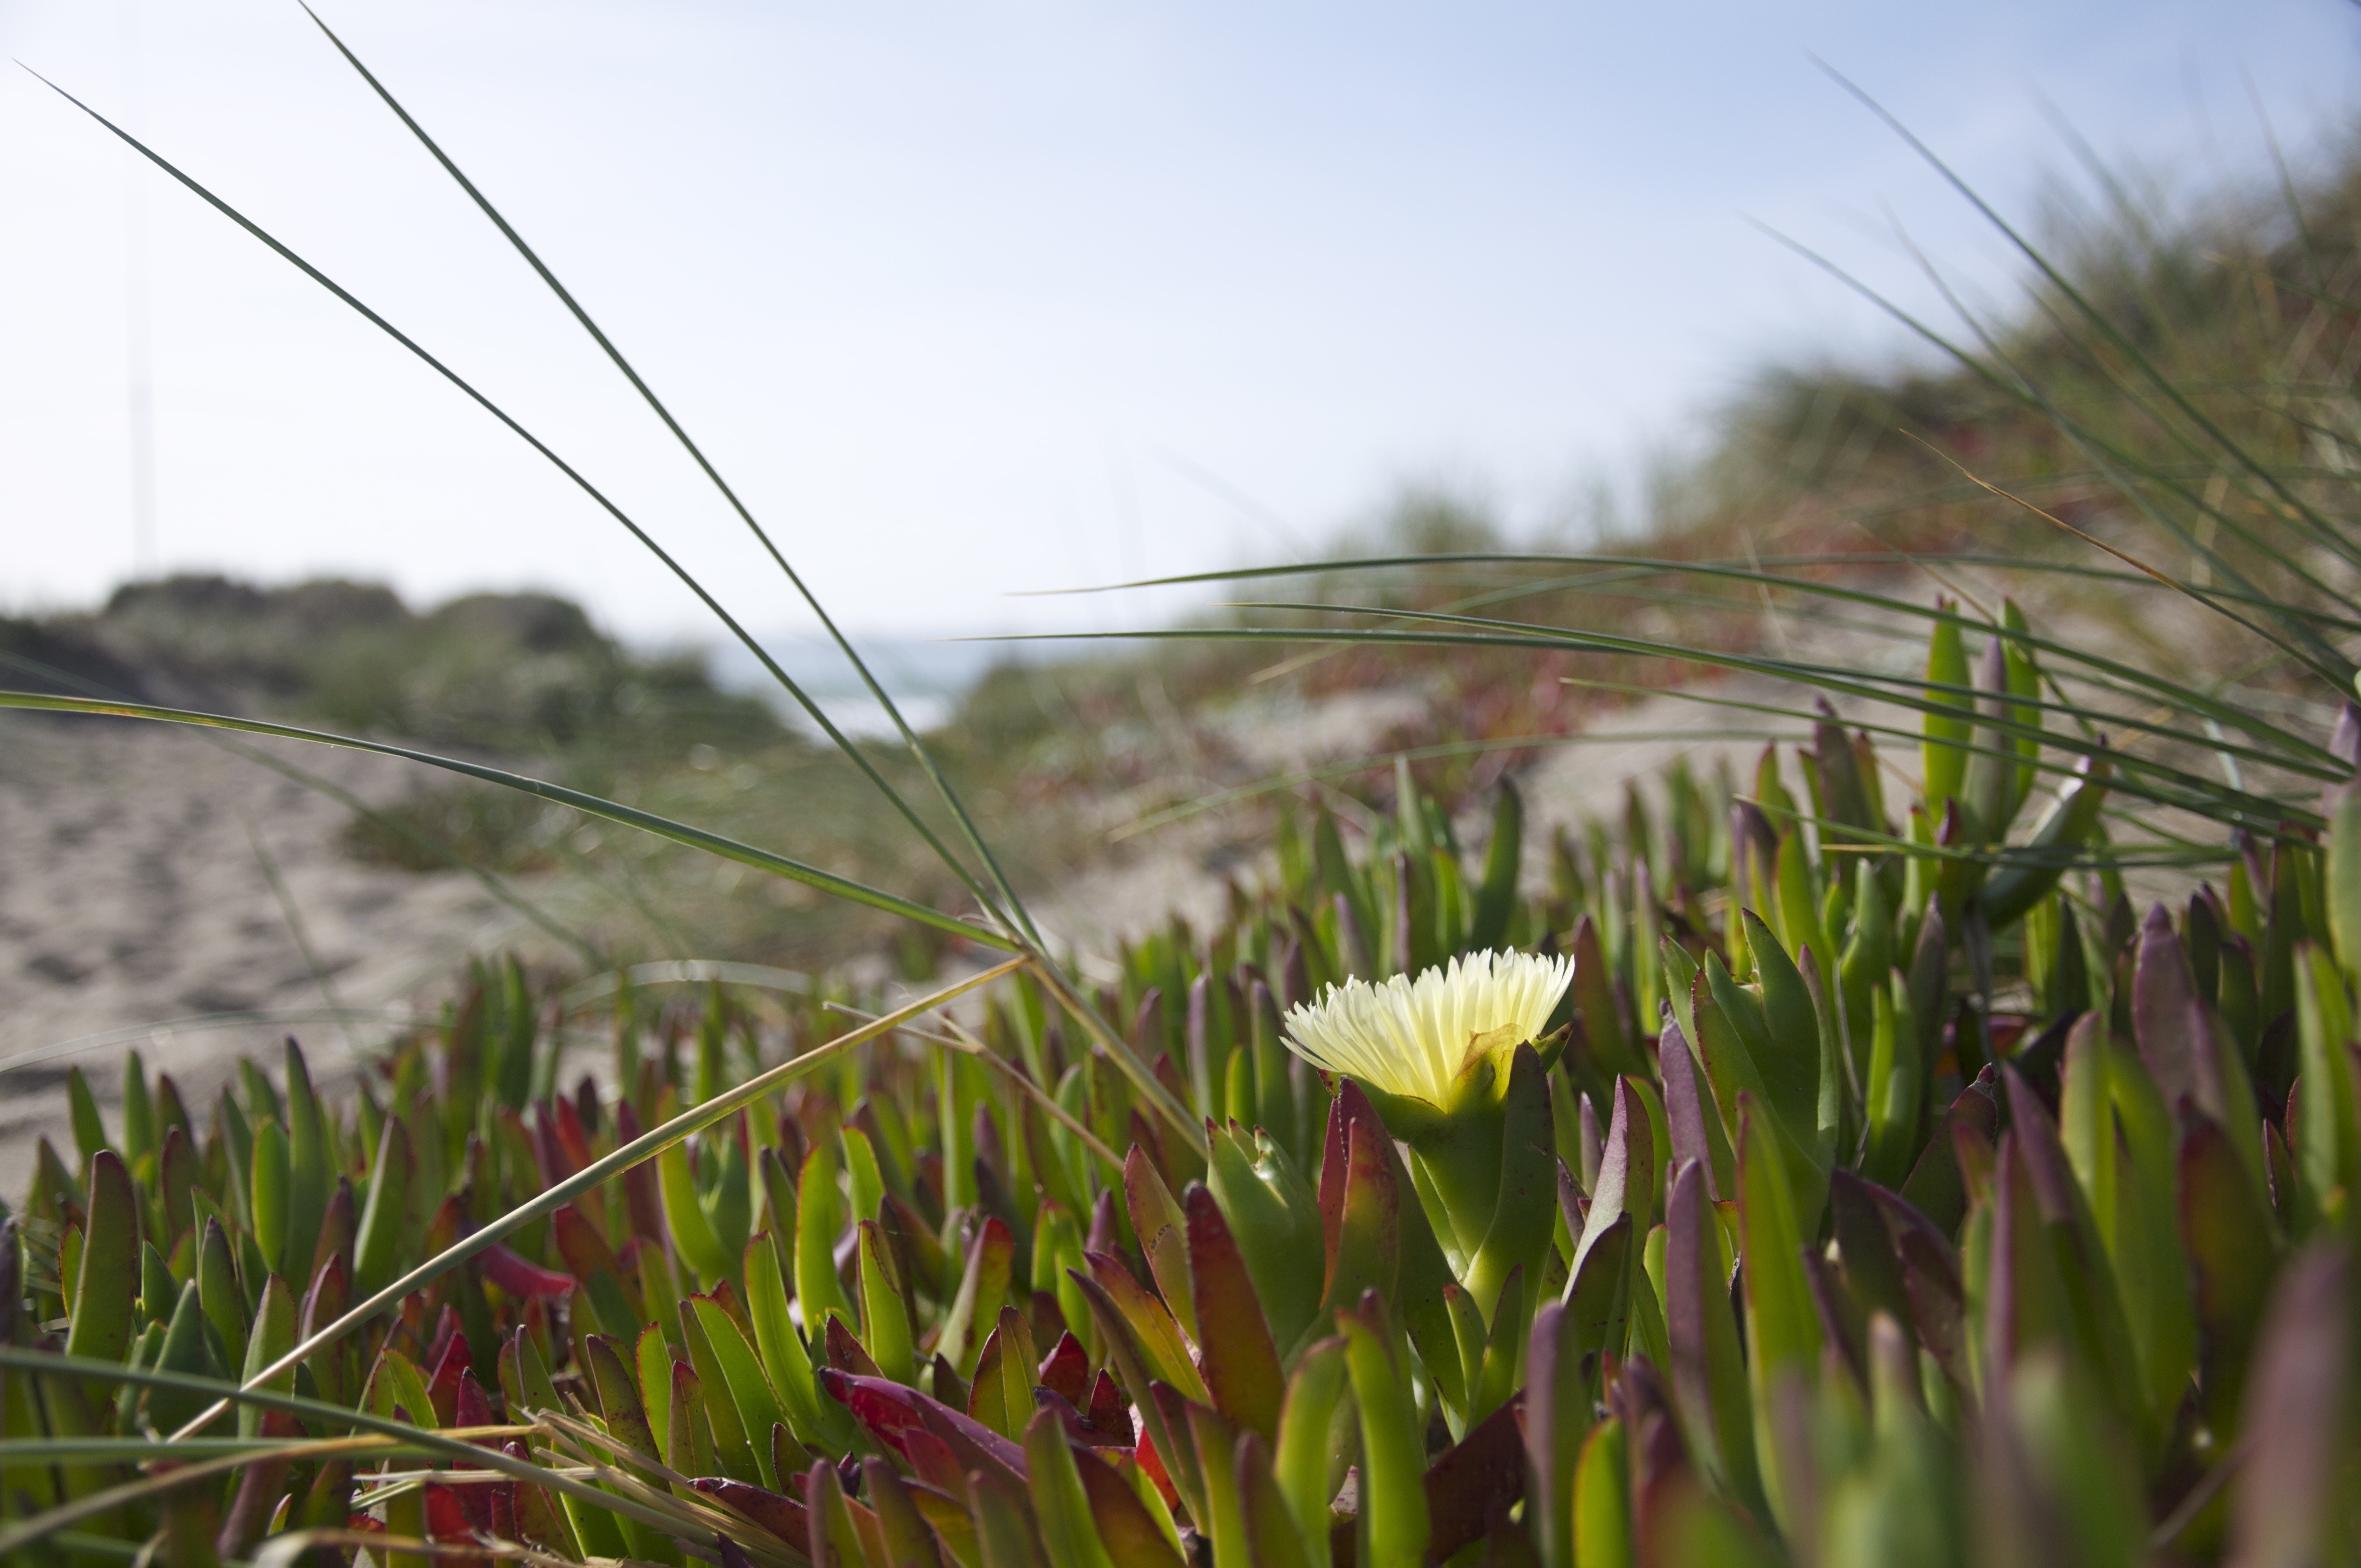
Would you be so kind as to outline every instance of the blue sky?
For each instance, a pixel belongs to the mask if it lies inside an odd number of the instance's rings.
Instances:
[[[1898,338],[1872,311],[1750,227],[1756,218],[1830,253],[1909,302],[1928,295],[1887,228],[1889,212],[1978,293],[2008,298],[2007,255],[1928,170],[1812,64],[1815,54],[1860,82],[2016,214],[2071,159],[2046,104],[2099,149],[2194,187],[2266,169],[2257,98],[2299,163],[2338,145],[2351,113],[2361,14],[2335,0],[2191,4],[1493,5],[626,5],[412,0],[324,12],[536,244],[683,415],[845,621],[898,635],[1137,624],[1171,611],[1169,601],[1013,598],[1013,591],[1277,558],[1370,512],[1402,484],[1442,482],[1484,496],[1520,531],[1557,523],[1583,488],[1696,439],[1705,415],[1767,360],[1889,357]],[[127,156],[29,75],[0,76],[0,607],[86,603],[134,568],[126,411],[127,232],[145,223],[161,565],[283,579],[324,570],[388,579],[422,601],[475,587],[544,586],[582,597],[609,625],[649,640],[702,631],[695,602],[540,460],[291,269]],[[719,505],[555,305],[288,0],[0,0],[5,51],[139,127],[165,152],[434,349],[601,482],[757,627],[793,630],[793,605]],[[1190,475],[1213,473],[1286,521],[1273,528]]]

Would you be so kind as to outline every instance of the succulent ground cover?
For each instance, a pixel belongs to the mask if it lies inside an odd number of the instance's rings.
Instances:
[[[1521,890],[1519,800],[1502,792],[1481,855],[1405,776],[1394,813],[1352,844],[1325,811],[1281,835],[1279,877],[1213,931],[1159,933],[1091,995],[1031,958],[964,961],[944,989],[901,1006],[839,992],[621,992],[572,1013],[514,965],[487,970],[439,1026],[401,1043],[343,1103],[313,1091],[299,1047],[198,1107],[132,1066],[114,1127],[74,1078],[76,1150],[47,1149],[11,1233],[1,1547],[34,1558],[284,1561],[304,1552],[849,1563],[1562,1563],[2323,1561],[2346,1540],[2355,1313],[2347,1241],[2357,1161],[2353,962],[2361,929],[2361,795],[2331,791],[2326,832],[2241,839],[2219,885],[2141,912],[2090,850],[2110,783],[2103,750],[2046,790],[1998,686],[1929,705],[1922,768],[1951,817],[1976,810],[1995,837],[2049,795],[2017,854],[1971,860],[1894,834],[1866,737],[1824,722],[1807,748],[1768,751],[1749,790],[1678,776],[1617,833],[1553,845],[1548,891]],[[1540,951],[1517,1021],[1466,1038],[1409,1003],[1514,950]],[[1443,1046],[1442,1067],[1337,1047],[1339,984],[1356,981],[1355,1019]],[[1965,646],[1949,620],[1934,635],[1928,693]]]
[[[1668,658],[1785,680],[1821,697],[1749,708],[1784,731],[1745,780],[1669,770],[1617,823],[1550,844],[1533,882],[1512,785],[1479,829],[1437,806],[1403,760],[1388,803],[1321,799],[1275,829],[1275,871],[1209,929],[1159,931],[1095,975],[1057,955],[921,736],[891,775],[805,706],[950,882],[903,893],[623,800],[387,741],[87,695],[0,692],[0,707],[141,718],[383,751],[653,835],[906,924],[924,994],[815,989],[567,992],[513,965],[486,969],[439,1025],[395,1044],[352,1097],[316,1093],[299,1047],[197,1107],[132,1063],[115,1125],[77,1081],[72,1154],[46,1148],[0,1255],[0,1555],[40,1563],[533,1561],[1083,1568],[1483,1563],[1598,1565],[2352,1562],[2356,1552],[2356,976],[2361,976],[2361,809],[2349,380],[2193,389],[2155,339],[2026,247],[2073,346],[2064,373],[1991,339],[1970,364],[2013,411],[2045,422],[2123,508],[2100,532],[1971,475],[1969,481],[2112,556],[2008,565],[2178,609],[2239,652],[2197,675],[2076,641],[2009,603],[1897,596],[1823,559],[1433,556],[1329,564],[1343,582],[1174,636],[1367,649],[1458,649],[1588,675]],[[1541,620],[1532,600],[1667,585],[1741,595],[1910,641],[1908,669]],[[393,337],[559,468],[743,636],[738,622],[594,484],[407,335],[144,147],[139,151]],[[784,553],[526,243],[403,115],[703,467],[800,592]],[[1451,599],[1358,590],[1436,566],[1509,579]],[[2348,313],[2317,272],[2299,371]],[[2163,872],[2183,891],[2141,905],[2127,877]]]

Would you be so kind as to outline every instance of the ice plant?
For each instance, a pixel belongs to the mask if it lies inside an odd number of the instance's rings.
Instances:
[[[1574,978],[1573,959],[1480,949],[1410,977],[1399,974],[1374,984],[1351,977],[1286,1015],[1288,1043],[1299,1055],[1331,1076],[1351,1079],[1367,1092],[1391,1133],[1411,1146],[1440,1212],[1432,1215],[1440,1237],[1477,1302],[1488,1316],[1511,1268],[1534,1265],[1550,1232],[1554,1182],[1550,1101],[1544,1075],[1556,1048],[1543,1046],[1543,1033]]]
[[[1287,1043],[1301,1057],[1324,1072],[1352,1078],[1367,1091],[1443,1108],[1451,1105],[1462,1080],[1482,1066],[1509,1057],[1518,1045],[1537,1041],[1573,978],[1572,959],[1480,950],[1428,969],[1414,978],[1399,974],[1374,984],[1352,977],[1286,1014]]]

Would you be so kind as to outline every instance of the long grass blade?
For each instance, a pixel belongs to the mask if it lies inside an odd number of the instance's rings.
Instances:
[[[744,523],[818,620],[895,728],[959,824],[963,836],[984,863],[1009,915],[1036,945],[1041,940],[1011,883],[930,752],[818,599],[732,488],[646,381],[516,229],[325,22],[307,4],[303,8],[340,53],[483,213],[562,302],[666,427]],[[848,753],[887,797],[902,806],[899,796],[827,714],[792,682],[787,688],[839,748]],[[965,867],[937,842],[932,845],[983,899]],[[913,812],[902,806],[903,814],[925,831]]]
[[[1905,239],[1919,264],[1993,358],[2014,378],[2018,396],[2037,410],[2099,467],[2106,482],[2184,547],[2204,559],[2210,568],[2237,585],[2238,598],[2262,604],[2310,651],[2300,651],[2216,601],[2227,596],[2152,570],[2117,548],[1992,485],[1946,457],[1970,481],[2029,510],[2097,548],[2234,620],[2336,685],[2351,674],[2349,661],[2279,602],[2258,593],[2251,579],[2227,554],[2197,537],[2125,476],[2125,467],[2161,480],[2155,466],[2115,446],[2099,442],[2048,395],[2033,376],[2016,365],[1994,335],[1956,295],[1935,266]],[[2312,581],[2316,576],[2271,541],[2250,529],[2224,509],[2197,496],[2185,486],[2164,479],[2167,488],[2300,580]],[[2116,383],[2128,402],[2170,431],[2172,424],[2117,377]],[[2195,444],[2182,438],[2181,444],[2194,455],[2203,455]]]
[[[1659,558],[1499,552],[1468,552],[1420,555],[1357,557],[1315,565],[1237,568],[1154,578],[1066,592],[1104,592],[1118,588],[1184,585],[1448,564],[1600,564],[1701,576],[1750,585],[1763,583],[1928,621],[1954,617],[1953,613],[1861,587],[1779,576],[1732,562],[1674,562]],[[2283,746],[2290,755],[2342,776],[2342,764],[2320,744],[2147,670],[2039,634],[1985,625],[1977,629],[1997,633],[2028,649],[2090,670]],[[1563,638],[1581,636],[1585,650],[1680,657],[1701,663],[1737,661],[1747,657],[1693,649],[1675,643],[1591,631],[1576,634],[1544,627],[1532,629]],[[1044,633],[1010,641],[1042,641],[1225,635],[1226,629],[1174,629],[1123,633]],[[1350,607],[1331,603],[1301,604],[1281,601],[1232,606],[1399,617],[1413,613],[1396,607]],[[1756,661],[1763,673],[1792,677],[1808,665],[1774,670],[1775,661]]]
[[[2094,461],[2099,461],[2108,480],[2148,519],[2193,544],[2138,487],[2123,483],[2122,469],[2140,473],[2196,510],[2210,516],[2239,540],[2349,608],[2360,608],[2351,597],[2321,581],[2226,509],[2212,504],[2169,473],[2110,442],[2046,398],[2036,388],[2000,374],[1927,323],[1889,300],[1827,258],[1783,234],[1766,227],[1763,232],[1884,312],[1993,389],[2048,420]],[[2202,552],[2242,587],[2247,601],[2269,601],[2213,550]]]
[[[2361,565],[2361,547],[2335,527],[2203,412],[2174,380],[2157,367],[2144,350],[2092,304],[2075,284],[1907,126],[1861,87],[1824,64],[1828,75],[1881,120],[1963,197],[2031,263],[2119,353],[2125,356],[2172,406],[2306,523],[2321,543],[2355,565]]]
[[[1507,630],[1421,631],[1381,629],[1224,627],[1117,632],[1039,634],[1031,641],[1163,640],[1244,641],[1285,643],[1345,641],[1410,646],[1459,646],[1586,652],[1669,657],[1817,686],[1826,691],[1924,711],[1936,706],[1927,692],[1953,692],[1973,697],[1973,688],[1930,685],[1921,678],[1696,650],[1678,645],[1593,633],[1576,633],[1421,611],[1417,618],[1478,627],[1509,627]],[[2224,785],[2165,763],[2114,753],[2127,771],[2150,773],[2188,788],[2190,797],[2159,797],[2159,804],[2181,805],[2224,799]],[[1978,721],[1997,732],[2024,736],[2077,754],[2097,754],[2098,741],[1994,717]],[[2235,802],[2245,814],[2318,824],[2317,813],[2299,806],[2248,795]],[[2209,751],[2219,749],[2211,738],[2189,736],[2135,715],[2106,714],[2103,721],[2165,736]],[[1396,617],[1403,613],[1390,609],[1280,601],[1239,607]],[[2268,756],[2269,762],[2323,781],[2342,776],[2336,766],[2284,756]],[[2233,710],[2226,704],[2176,687],[2176,695],[2212,718]],[[2295,736],[2286,737],[2310,752],[2328,753]],[[2128,794],[2138,787],[2126,776],[2115,787]],[[2028,699],[2022,706],[2060,707],[2047,700]],[[2087,711],[2066,705],[2061,710],[2078,716]],[[2258,723],[2250,717],[2243,728],[2254,730]]]
[[[1644,640],[1599,638],[1615,652],[1682,658],[1806,684],[1828,692],[1886,703],[1923,712],[1941,707],[1935,694],[1956,695],[1972,699],[1981,695],[1972,687],[1929,682],[1917,675],[1884,675],[1873,671],[1698,652]],[[2147,759],[2132,759],[2126,765],[2191,790],[2189,799],[2159,798],[2159,804],[2235,803],[2248,813],[2267,817],[2288,810],[2288,805],[2227,788],[2202,775]],[[2151,735],[2217,752],[2224,744],[2210,736],[2193,736],[2132,715],[2106,714],[2046,699],[2026,699],[2021,704],[2143,730]],[[1300,611],[1326,609],[1337,613],[1399,617],[1403,614],[1449,624],[1527,631],[1549,630],[1433,610],[1400,612],[1371,607],[1342,607],[1280,601],[1242,607]],[[2076,755],[2097,755],[2103,751],[2118,762],[2125,761],[2115,750],[2091,740],[1996,716],[1977,722],[1999,734],[2037,740]],[[2262,754],[2256,758],[2327,782],[2343,775],[2336,771]]]

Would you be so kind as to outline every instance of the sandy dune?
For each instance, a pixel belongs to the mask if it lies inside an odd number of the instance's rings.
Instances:
[[[0,1192],[14,1203],[28,1179],[34,1137],[47,1132],[71,1157],[62,1090],[66,1067],[80,1064],[104,1097],[111,1097],[126,1047],[140,1049],[151,1070],[170,1071],[193,1107],[210,1096],[241,1051],[276,1065],[279,1038],[291,1032],[303,1042],[316,1075],[332,1079],[351,1071],[350,1039],[382,1036],[384,1025],[326,1016],[331,1004],[379,1018],[400,1015],[467,952],[495,948],[520,936],[520,918],[465,873],[416,874],[356,864],[335,841],[350,815],[345,805],[189,731],[134,722],[0,716]],[[392,760],[290,745],[278,753],[379,804],[411,788],[414,770]],[[288,919],[291,905],[320,966],[316,974]],[[276,870],[286,900],[273,891],[264,859]]]

